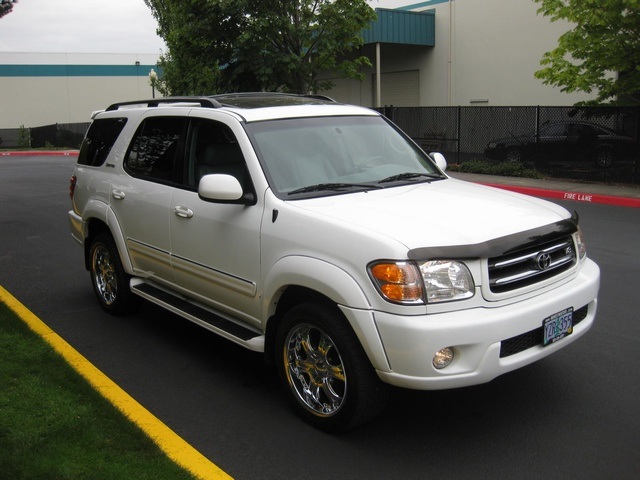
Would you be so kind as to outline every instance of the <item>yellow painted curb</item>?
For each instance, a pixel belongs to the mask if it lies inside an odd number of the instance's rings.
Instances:
[[[129,395],[52,330],[0,285],[0,299],[35,332],[46,341],[82,376],[103,396],[137,425],[166,453],[168,457],[200,479],[213,480],[227,480],[232,478],[210,461]]]

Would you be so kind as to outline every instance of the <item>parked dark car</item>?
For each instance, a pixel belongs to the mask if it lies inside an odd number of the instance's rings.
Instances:
[[[598,167],[603,168],[611,166],[615,161],[633,157],[636,142],[632,138],[602,126],[587,122],[557,122],[547,124],[541,127],[537,138],[535,134],[495,139],[490,141],[485,149],[485,156],[492,159],[516,162],[536,161],[543,165],[550,160],[575,161],[593,161]]]

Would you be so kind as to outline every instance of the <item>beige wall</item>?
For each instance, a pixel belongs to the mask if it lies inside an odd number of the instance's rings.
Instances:
[[[0,128],[34,127],[58,123],[88,122],[93,111],[103,109],[115,102],[152,97],[152,93],[148,78],[148,65],[154,65],[157,61],[157,57],[152,55],[122,55],[100,54],[93,55],[0,53],[0,65],[134,65],[139,62],[141,71],[139,76],[53,76],[49,77],[35,76],[18,77],[8,76],[0,76]]]
[[[565,22],[554,22],[536,13],[539,5],[532,0],[456,0],[450,3],[440,5],[438,11],[442,26],[440,32],[446,33],[450,7],[453,15],[451,104],[468,105],[473,101],[485,101],[479,105],[568,105],[595,97],[594,95],[562,93],[560,89],[545,85],[534,77],[534,73],[541,68],[540,61],[544,53],[556,47],[558,38],[572,26]],[[438,47],[449,45],[448,38],[441,38]]]
[[[547,86],[533,76],[541,68],[540,61],[544,53],[556,47],[559,36],[572,27],[566,22],[552,22],[537,13],[538,4],[531,0],[455,0],[450,2],[397,1],[389,5],[370,2],[371,7],[390,6],[395,8],[412,5],[414,11],[435,10],[436,47],[423,47],[382,44],[381,49],[381,74],[419,69],[420,73],[420,106],[455,106],[459,105],[510,106],[530,105],[563,106],[572,105],[579,101],[595,98],[595,94],[567,94],[554,87]],[[350,102],[373,107],[372,78],[374,69],[366,69],[367,78],[361,85],[354,81],[351,89]],[[374,45],[365,45],[362,50],[374,64],[376,58]],[[341,94],[345,90],[341,84]]]

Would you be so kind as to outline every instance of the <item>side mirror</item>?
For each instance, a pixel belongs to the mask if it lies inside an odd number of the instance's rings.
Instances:
[[[243,195],[243,190],[238,180],[234,176],[223,174],[213,174],[203,176],[199,183],[198,190],[198,194],[202,199],[206,200],[222,202],[236,202],[242,199]]]
[[[439,152],[433,152],[429,155],[435,160],[436,164],[443,172],[446,171],[447,166],[447,162],[443,154]]]

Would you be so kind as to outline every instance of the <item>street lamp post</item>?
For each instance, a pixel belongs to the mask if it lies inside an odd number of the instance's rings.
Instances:
[[[155,98],[155,85],[158,77],[156,72],[152,68],[149,73],[149,78],[152,89],[152,98]]]

